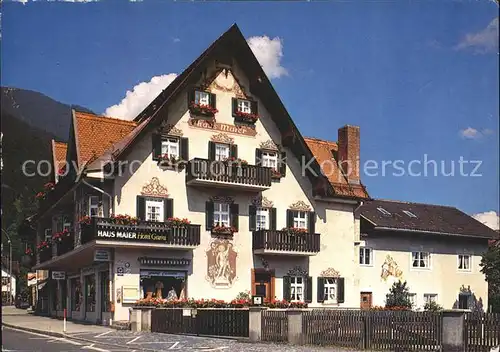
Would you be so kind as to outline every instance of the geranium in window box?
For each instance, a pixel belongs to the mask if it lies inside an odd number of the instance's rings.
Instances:
[[[48,241],[41,241],[37,246],[37,250],[40,252],[47,250],[51,247],[51,243]]]
[[[308,230],[303,228],[297,228],[293,227],[287,228],[286,227],[281,230],[287,232],[292,235],[304,235],[308,233]]]
[[[237,231],[235,227],[231,226],[229,226],[214,224],[211,231],[213,233],[211,234],[226,235],[232,235]]]
[[[187,218],[182,218],[184,219],[173,217],[167,219],[167,223],[171,226],[174,227],[185,227],[191,223]]]
[[[159,166],[160,165],[171,166],[175,166],[181,160],[178,156],[174,155],[164,154],[165,155],[160,155],[157,157]]]
[[[209,117],[214,117],[214,115],[219,112],[218,111],[217,109],[209,105],[203,104],[198,104],[193,101],[190,105],[189,109],[192,114],[204,116]]]
[[[259,119],[259,115],[250,113],[246,113],[241,111],[236,111],[235,113],[236,119],[242,122],[244,122],[254,124]]]
[[[55,188],[55,184],[51,182],[49,182],[45,184],[44,187],[45,191],[51,191]]]
[[[32,249],[28,247],[27,249],[26,247],[25,254],[25,255],[29,256],[33,256],[33,254],[34,254]]]
[[[234,157],[224,158],[223,162],[227,164],[237,164],[243,166],[247,166],[248,164],[248,162],[246,160]]]
[[[282,177],[281,173],[277,170],[276,169],[272,169],[271,174],[271,178],[274,179],[280,179]]]
[[[46,198],[46,193],[42,191],[40,192],[39,192],[35,195],[35,199],[40,200],[42,200]]]
[[[67,238],[69,238],[71,234],[69,230],[68,229],[64,229],[63,231],[55,233],[52,237],[52,241],[55,242],[62,242]]]
[[[117,215],[113,215],[110,217],[110,221],[115,224],[124,225],[137,225],[138,221],[138,219],[129,215],[115,214]]]

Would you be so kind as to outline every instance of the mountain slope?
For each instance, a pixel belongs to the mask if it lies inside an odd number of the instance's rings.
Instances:
[[[2,112],[7,113],[14,117],[23,121],[31,126],[55,135],[57,140],[66,141],[68,136],[70,122],[71,108],[78,110],[92,113],[91,110],[75,105],[72,106],[61,103],[41,93],[34,91],[9,87],[1,87],[1,98]]]

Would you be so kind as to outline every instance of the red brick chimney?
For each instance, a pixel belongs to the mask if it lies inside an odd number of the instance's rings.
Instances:
[[[338,162],[347,178],[348,182],[352,184],[360,184],[360,159],[360,130],[359,126],[353,126],[347,125],[338,129]]]

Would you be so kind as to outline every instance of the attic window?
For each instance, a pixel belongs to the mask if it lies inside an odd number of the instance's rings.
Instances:
[[[386,216],[390,216],[392,214],[383,208],[382,207],[378,207],[377,210],[382,213],[382,214]]]
[[[403,214],[404,213],[411,218],[417,218],[417,216],[411,212],[406,210],[403,210]]]

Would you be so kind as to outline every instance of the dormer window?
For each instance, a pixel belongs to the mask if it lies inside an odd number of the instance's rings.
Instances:
[[[188,97],[188,107],[191,114],[200,117],[208,117],[212,118],[218,111],[216,108],[216,95],[199,89],[196,89],[189,92]]]
[[[403,210],[403,214],[404,212],[408,217],[413,218],[417,218],[417,216],[411,212],[406,210]]]
[[[251,104],[252,103],[248,100],[238,99],[237,102],[237,111],[240,112],[248,114],[252,113]]]
[[[169,157],[173,157],[178,158],[179,156],[179,139],[177,138],[168,137],[168,138],[162,140],[161,143],[161,155],[163,156],[168,155]]]
[[[392,214],[383,208],[382,207],[378,207],[377,210],[382,213],[382,214],[386,216],[390,216]]]
[[[204,105],[210,105],[210,94],[207,92],[199,91],[195,91],[195,98],[194,100],[195,104]]]
[[[254,124],[259,119],[257,102],[252,100],[236,98],[232,98],[232,114],[236,121],[241,123]]]

